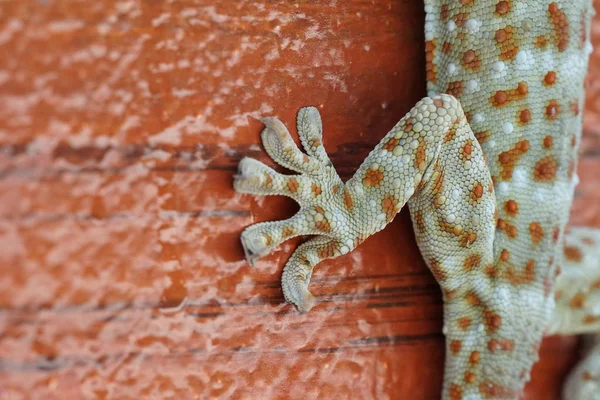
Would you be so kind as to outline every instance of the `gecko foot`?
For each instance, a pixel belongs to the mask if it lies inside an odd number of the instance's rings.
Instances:
[[[281,121],[275,118],[265,118],[261,120],[266,126],[260,135],[266,151],[275,162],[299,174],[293,175],[281,174],[259,161],[249,158],[241,160],[234,182],[235,191],[257,195],[284,195],[295,199],[300,205],[299,213],[286,220],[257,223],[245,229],[241,236],[241,240],[248,263],[253,266],[257,259],[267,254],[284,241],[290,238],[301,235],[316,235],[316,237],[299,246],[285,266],[282,278],[283,293],[287,301],[293,304],[302,312],[307,312],[316,302],[314,296],[307,290],[313,268],[321,260],[343,254],[355,247],[347,228],[351,215],[344,211],[342,195],[344,185],[334,169],[322,144],[322,125],[318,111],[311,106],[300,110],[298,114],[298,133],[306,154],[300,150]]]

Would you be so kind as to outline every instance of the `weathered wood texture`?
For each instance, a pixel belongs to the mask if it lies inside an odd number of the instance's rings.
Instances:
[[[320,398],[435,399],[440,393],[444,355],[440,290],[419,256],[406,210],[382,232],[369,239],[353,253],[321,264],[311,286],[321,303],[306,316],[281,303],[280,270],[298,241],[292,241],[251,268],[245,264],[238,236],[252,222],[289,217],[297,207],[290,200],[278,198],[255,199],[233,193],[231,183],[237,161],[246,154],[268,161],[259,144],[260,116],[276,115],[293,128],[297,108],[310,104],[319,106],[323,114],[326,146],[343,177],[348,178],[379,139],[424,93],[423,4],[419,1],[216,1],[210,0],[146,1],[12,0],[0,4],[0,398],[74,399],[79,398],[248,398]],[[600,73],[592,73],[587,125],[579,170],[582,182],[574,208],[574,221],[600,227],[598,172],[600,168]],[[562,378],[577,359],[577,338],[551,338],[545,342],[525,399],[557,399]],[[595,54],[593,68],[600,67],[600,57]],[[593,36],[600,44],[597,24]]]

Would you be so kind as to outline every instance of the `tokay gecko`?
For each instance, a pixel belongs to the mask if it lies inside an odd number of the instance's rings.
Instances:
[[[282,284],[285,299],[305,313],[317,302],[308,289],[313,269],[320,261],[350,252],[371,235],[383,229],[407,203],[420,252],[443,291],[446,352],[443,400],[515,399],[521,396],[544,334],[600,332],[600,232],[584,228],[565,229],[576,183],[577,153],[581,134],[584,82],[591,46],[589,39],[592,10],[591,0],[425,0],[425,50],[428,96],[417,103],[374,148],[352,178],[342,183],[323,146],[321,117],[315,108],[307,107],[298,112],[297,126],[304,153],[298,148],[284,125],[276,118],[263,118],[262,142],[271,159],[298,174],[282,175],[255,159],[243,158],[234,182],[236,191],[258,195],[286,195],[298,201],[301,210],[288,220],[253,224],[242,233],[242,243],[250,265],[292,236],[314,235],[298,247],[283,269]],[[596,345],[570,376],[563,391],[566,399],[600,399],[600,344]]]

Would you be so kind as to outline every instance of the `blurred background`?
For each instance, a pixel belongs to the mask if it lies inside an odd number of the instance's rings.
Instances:
[[[228,399],[370,398],[385,399],[433,399],[440,395],[443,367],[442,303],[439,288],[419,255],[406,209],[383,231],[370,238],[353,253],[320,264],[313,277],[312,289],[320,304],[304,317],[283,302],[279,281],[282,267],[299,240],[291,240],[251,269],[244,260],[239,236],[243,228],[255,222],[290,217],[298,207],[290,199],[241,196],[232,191],[232,179],[239,159],[249,155],[271,164],[261,149],[259,116],[278,116],[293,130],[297,109],[310,104],[319,107],[323,116],[326,148],[343,179],[350,177],[373,146],[426,91],[422,1],[330,2],[171,0],[9,0],[0,2],[0,399]],[[574,224],[600,227],[600,54],[597,50],[591,55],[578,186],[571,216]],[[546,339],[524,399],[558,399],[564,377],[580,356],[580,338],[554,337]],[[600,50],[600,18],[595,17],[591,40]]]

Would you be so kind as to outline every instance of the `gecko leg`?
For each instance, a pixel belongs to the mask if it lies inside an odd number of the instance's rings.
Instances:
[[[299,136],[306,153],[300,150],[283,124],[275,118],[266,118],[262,120],[266,127],[260,134],[266,151],[275,162],[300,174],[295,175],[282,175],[257,160],[243,158],[233,185],[238,192],[260,195],[284,195],[294,198],[300,205],[300,211],[293,217],[284,221],[258,223],[249,227],[242,233],[242,242],[248,262],[252,264],[259,258],[290,237],[301,235],[317,235],[315,238],[298,248],[285,267],[282,282],[285,299],[303,311],[307,311],[315,300],[308,290],[308,283],[314,267],[321,260],[348,253],[367,237],[380,230],[391,221],[408,199],[424,185],[434,171],[431,167],[439,154],[446,134],[448,143],[453,139],[459,124],[467,126],[462,109],[454,98],[445,95],[434,99],[426,98],[420,102],[399,122],[370,155],[354,177],[344,184],[335,171],[322,145],[322,124],[318,111],[311,107],[300,109],[297,123]],[[423,121],[422,114],[432,117]],[[478,166],[485,169],[485,164],[481,161]],[[476,140],[472,137],[469,146]]]
[[[565,234],[564,249],[562,253],[561,272],[557,279],[555,289],[556,306],[548,329],[548,334],[575,334],[596,333],[600,332],[600,230],[582,227],[571,227],[569,231]],[[600,336],[597,335],[585,358],[571,372],[563,389],[563,398],[570,400],[592,400],[597,398],[600,393]]]
[[[288,176],[276,173],[256,161],[243,160],[235,184],[236,190],[247,193],[289,195],[300,203],[300,212],[289,220],[251,226],[241,235],[250,263],[291,235],[312,234],[317,236],[298,248],[285,265],[282,282],[285,299],[304,313],[316,302],[308,290],[309,280],[315,265],[322,260],[348,253],[366,238],[385,227],[405,204],[409,204],[418,244],[425,261],[442,287],[445,303],[446,362],[443,399],[474,398],[516,399],[528,377],[528,372],[537,356],[537,346],[547,319],[538,312],[545,302],[542,274],[534,275],[532,264],[520,268],[506,264],[506,257],[495,249],[496,221],[496,200],[491,177],[479,145],[457,100],[448,94],[420,100],[393,128],[372,151],[353,177],[343,184],[332,167],[321,144],[321,123],[315,108],[304,109],[299,113],[298,124],[300,139],[307,153],[300,152],[281,122],[266,118],[262,139],[268,153],[278,163],[301,174]],[[532,312],[521,304],[531,304]]]
[[[561,271],[556,281],[555,292],[556,306],[553,313],[548,330],[548,334],[579,334],[600,332],[600,230],[582,227],[572,227],[565,235],[565,243],[560,265]]]
[[[591,344],[591,349],[586,356],[571,372],[563,388],[563,399],[568,400],[597,400],[600,393],[600,334],[597,334],[594,338],[590,338]]]

